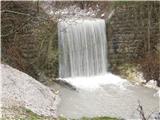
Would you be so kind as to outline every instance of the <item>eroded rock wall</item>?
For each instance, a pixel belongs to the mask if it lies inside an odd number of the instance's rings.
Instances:
[[[158,2],[128,2],[126,3],[122,3],[115,8],[115,10],[114,14],[107,25],[108,27],[108,33],[107,31],[108,37],[108,44],[109,56],[108,56],[111,63],[117,62],[114,60],[116,60],[120,63],[122,62],[134,60],[140,57],[143,57],[144,54],[150,49],[150,50],[155,49],[156,45],[160,42],[160,30],[159,26],[160,18],[160,3]]]
[[[133,63],[140,64],[144,75],[145,79],[159,79],[158,75],[160,74],[160,70],[158,66],[160,65],[159,61],[160,59],[160,52],[158,48],[160,47],[160,2],[117,2],[113,16],[111,18],[107,24],[108,47],[108,57],[110,65],[111,70],[115,70],[117,66],[124,65],[122,64],[129,63]]]

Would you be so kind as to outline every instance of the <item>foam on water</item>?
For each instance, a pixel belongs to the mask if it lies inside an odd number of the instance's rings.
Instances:
[[[101,86],[105,85],[109,84],[107,85],[111,84],[119,87],[123,89],[125,89],[124,84],[124,83],[128,83],[129,84],[127,80],[123,79],[118,76],[114,75],[110,73],[105,73],[107,74],[94,76],[86,77],[72,77],[62,79],[64,80],[77,88],[88,90],[94,90],[100,88],[101,88]]]

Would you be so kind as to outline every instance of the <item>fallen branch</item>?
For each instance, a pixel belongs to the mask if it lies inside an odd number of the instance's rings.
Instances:
[[[147,120],[145,116],[143,108],[141,104],[140,105],[140,101],[138,101],[138,106],[137,110],[139,113],[142,120]]]

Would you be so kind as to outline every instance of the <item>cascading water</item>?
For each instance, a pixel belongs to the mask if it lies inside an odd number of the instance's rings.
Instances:
[[[107,72],[107,47],[105,28],[105,21],[101,19],[89,19],[81,20],[83,19],[75,20],[72,19],[59,22],[58,26],[59,40],[59,48],[60,52],[59,61],[59,77],[63,80],[69,83],[77,88],[78,92],[73,90],[68,89],[63,86],[57,86],[54,84],[53,88],[58,87],[58,90],[60,90],[61,102],[58,108],[58,115],[63,115],[68,118],[79,118],[83,117],[110,116],[117,117],[117,116],[128,119],[139,119],[139,114],[140,113],[136,112],[138,100],[142,101],[146,111],[146,115],[150,113],[154,110],[158,112],[158,98],[154,98],[153,95],[154,91],[138,86],[131,85],[130,83],[120,77]]]
[[[59,60],[59,76],[62,78],[70,77],[85,76],[92,76],[106,73],[106,64],[107,60],[106,55],[106,38],[105,25],[105,21],[101,19],[82,19],[78,20],[70,20],[59,22],[58,26],[59,40],[60,59]]]
[[[78,88],[93,89],[105,84],[115,84],[119,86],[121,86],[124,81],[119,77],[107,72],[107,43],[106,39],[105,22],[103,19],[72,19],[68,19],[58,23],[58,27],[59,49],[59,77],[76,87]]]

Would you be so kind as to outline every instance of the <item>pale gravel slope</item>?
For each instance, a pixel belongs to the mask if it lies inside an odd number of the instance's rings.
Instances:
[[[50,116],[57,117],[56,115],[56,111],[57,105],[59,101],[59,97],[50,90],[50,89],[39,82],[35,80],[35,79],[24,73],[7,65],[1,64],[1,71],[2,77],[1,81],[2,85],[2,94],[1,98],[2,102],[2,106],[4,107],[21,106],[31,110],[39,115]]]

